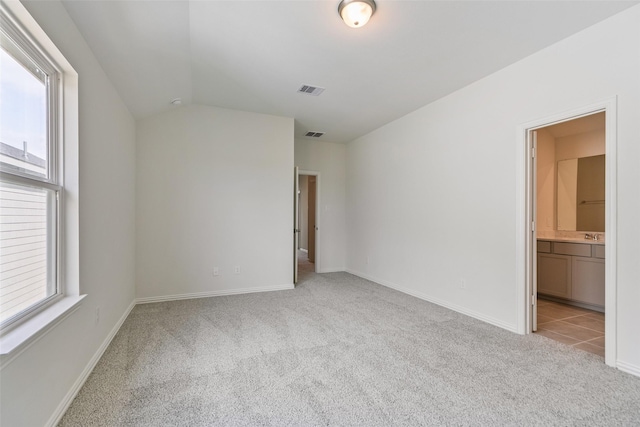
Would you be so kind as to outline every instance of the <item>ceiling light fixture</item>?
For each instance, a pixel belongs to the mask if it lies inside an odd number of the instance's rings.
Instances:
[[[342,0],[338,6],[338,11],[345,24],[353,28],[360,28],[366,24],[374,13],[376,9],[376,5],[374,0]]]

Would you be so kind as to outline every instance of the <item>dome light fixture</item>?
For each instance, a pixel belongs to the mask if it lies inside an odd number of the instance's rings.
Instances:
[[[374,0],[342,0],[338,6],[338,11],[345,24],[353,28],[360,28],[366,24],[374,13],[376,9],[376,5]]]

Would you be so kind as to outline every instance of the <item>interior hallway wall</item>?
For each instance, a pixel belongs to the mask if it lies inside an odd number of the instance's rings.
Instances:
[[[286,288],[293,286],[293,210],[294,196],[293,119],[191,104],[137,122],[137,211],[136,270],[137,296],[147,300]],[[218,267],[219,275],[214,277],[213,268]]]
[[[524,59],[352,142],[347,145],[347,188],[348,270],[357,274],[453,308],[510,330],[517,329],[517,295],[523,279],[516,276],[516,249],[519,205],[516,185],[522,178],[516,174],[524,161],[519,155],[518,127],[535,120],[617,97],[617,283],[618,333],[617,364],[640,375],[640,342],[637,338],[637,326],[640,322],[640,288],[637,284],[640,271],[640,193],[637,186],[640,181],[640,77],[640,6],[635,6]]]

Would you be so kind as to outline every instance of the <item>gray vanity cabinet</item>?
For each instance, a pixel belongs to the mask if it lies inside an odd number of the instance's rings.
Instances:
[[[599,245],[538,240],[537,275],[538,293],[603,308],[604,308],[605,271],[604,266],[604,245]]]
[[[538,292],[544,294],[567,299],[570,299],[572,294],[572,267],[571,256],[561,255],[546,253],[538,253]]]
[[[604,259],[577,257],[572,257],[572,270],[573,274],[572,281],[575,285],[572,289],[571,299],[585,303],[604,307],[605,301],[605,266]]]

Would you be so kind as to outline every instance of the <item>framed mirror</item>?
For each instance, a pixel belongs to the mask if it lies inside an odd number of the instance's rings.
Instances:
[[[587,157],[557,161],[556,215],[557,219],[557,230],[603,232],[605,231],[605,155]]]

